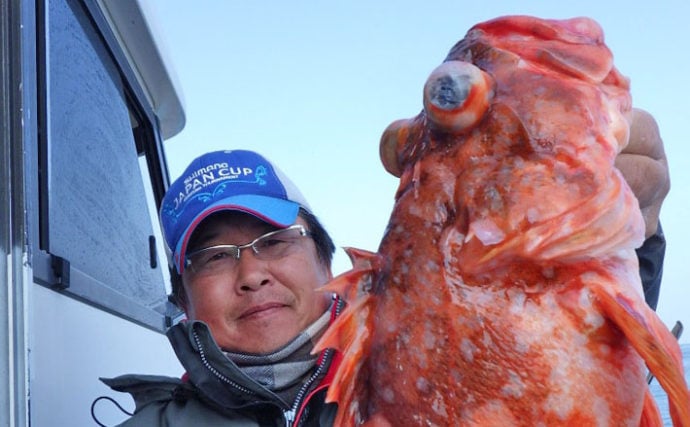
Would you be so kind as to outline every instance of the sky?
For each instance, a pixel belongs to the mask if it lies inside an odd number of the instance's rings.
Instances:
[[[422,108],[422,88],[430,72],[442,62],[451,47],[475,24],[501,15],[522,14],[554,19],[589,16],[601,24],[618,69],[630,79],[634,106],[650,111],[658,122],[669,162],[672,187],[662,209],[661,219],[668,242],[658,314],[669,328],[679,319],[690,329],[690,259],[687,248],[690,232],[685,223],[690,205],[690,148],[687,140],[690,111],[682,102],[690,101],[690,88],[686,77],[690,70],[690,56],[686,54],[690,2],[679,0],[637,2],[580,0],[576,2],[528,1],[376,1],[372,0],[243,2],[219,0],[149,0],[146,5],[157,17],[154,28],[161,36],[184,98],[187,122],[182,132],[164,143],[171,177],[177,178],[193,158],[207,151],[238,148],[254,149],[272,159],[297,184],[339,247],[349,246],[376,251],[389,217],[398,180],[383,170],[378,153],[380,135],[391,121],[416,116]],[[333,265],[336,273],[349,269],[349,261],[339,248]],[[690,342],[690,330],[681,337],[681,342]]]

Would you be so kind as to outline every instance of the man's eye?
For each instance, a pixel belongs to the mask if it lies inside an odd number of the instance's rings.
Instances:
[[[208,253],[203,262],[208,263],[222,260],[231,256],[230,255],[227,251],[213,251],[215,252]]]
[[[214,260],[221,259],[227,256],[227,253],[223,252],[218,252],[220,253],[213,254],[210,259],[210,260]]]
[[[261,247],[269,247],[285,243],[287,242],[283,239],[277,238],[273,238],[269,239],[263,240],[259,243]]]

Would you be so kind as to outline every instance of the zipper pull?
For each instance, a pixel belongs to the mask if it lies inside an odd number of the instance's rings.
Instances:
[[[296,413],[295,409],[291,409],[283,412],[285,420],[286,420],[286,426],[290,427],[294,421],[296,414]]]

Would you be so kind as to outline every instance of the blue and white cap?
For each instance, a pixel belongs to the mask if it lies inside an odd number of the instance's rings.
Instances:
[[[163,198],[160,213],[160,217],[164,236],[171,260],[180,275],[183,271],[186,249],[193,231],[206,218],[213,213],[225,210],[231,210],[245,212],[277,227],[284,228],[295,223],[300,207],[311,210],[306,200],[289,178],[267,159],[255,152],[244,150],[228,150],[207,153],[195,159],[178,179],[173,182]]]

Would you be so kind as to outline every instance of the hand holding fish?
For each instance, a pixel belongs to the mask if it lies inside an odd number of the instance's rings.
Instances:
[[[645,238],[655,234],[658,225],[661,206],[670,188],[670,181],[668,165],[663,144],[656,121],[648,112],[638,109],[633,109],[629,143],[616,158],[615,165],[622,173],[638,200],[645,223]]]

